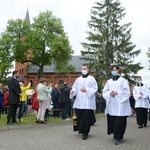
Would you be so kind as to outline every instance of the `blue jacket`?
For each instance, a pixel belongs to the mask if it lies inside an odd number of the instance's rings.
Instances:
[[[0,106],[3,106],[3,91],[1,89],[0,94]]]
[[[54,103],[58,103],[59,101],[60,96],[59,92],[55,87],[52,91],[52,102]]]

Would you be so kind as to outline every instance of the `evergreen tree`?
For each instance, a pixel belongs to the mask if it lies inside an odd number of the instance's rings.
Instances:
[[[125,77],[131,81],[134,79],[129,75],[134,74],[135,74],[142,68],[140,63],[134,63],[134,58],[138,55],[140,54],[141,50],[134,50],[135,46],[130,40],[131,40],[131,23],[129,23],[121,25],[121,20],[125,17],[125,13],[124,12],[125,8],[122,7],[120,2],[117,0],[103,0],[100,2],[96,2],[94,6],[92,7],[90,16],[91,20],[87,22],[90,29],[91,30],[87,32],[88,36],[87,35],[86,39],[88,42],[81,43],[84,49],[81,53],[82,55],[82,59],[86,60],[88,63],[90,67],[95,73],[95,77],[100,81],[107,78],[110,78],[110,71],[109,69],[111,64],[118,64],[120,67],[121,74],[123,73]]]

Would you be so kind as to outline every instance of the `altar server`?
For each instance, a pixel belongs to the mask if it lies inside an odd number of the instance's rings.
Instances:
[[[142,83],[142,78],[143,77],[139,76],[137,78],[137,84],[138,85],[134,86],[133,90],[133,94],[135,101],[136,116],[137,124],[139,125],[138,128],[142,128],[143,126],[146,127],[147,125],[147,118],[149,101],[148,96],[149,98],[149,91],[147,86]]]
[[[94,77],[88,74],[89,70],[89,69],[86,63],[82,65],[82,71],[81,69],[82,75],[79,77],[78,77],[72,87],[72,89],[70,92],[70,98],[73,98],[75,95],[76,97],[73,105],[74,106],[72,107],[76,109],[76,113],[78,120],[79,133],[81,133],[83,134],[82,139],[85,140],[88,138],[88,134],[90,130],[91,124],[92,124],[93,110],[95,110],[96,109],[95,94],[97,92],[98,88],[97,83]]]
[[[127,116],[130,116],[131,114],[131,110],[129,100],[130,95],[130,91],[128,81],[119,75],[119,66],[117,65],[112,65],[110,69],[111,69],[112,78],[107,81],[104,87],[103,92],[103,96],[106,101],[106,108],[105,113],[107,116],[107,134],[114,134],[114,138],[115,140],[114,144],[117,145],[118,145],[121,143],[121,139],[123,139],[123,136],[125,132],[127,121]]]

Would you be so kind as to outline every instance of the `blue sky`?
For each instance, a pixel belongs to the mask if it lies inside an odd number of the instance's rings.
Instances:
[[[66,33],[67,31],[70,42],[70,44],[75,52],[74,55],[79,55],[82,48],[80,42],[84,42],[87,35],[85,34],[88,29],[87,24],[90,18],[89,18],[91,7],[95,4],[93,3],[99,1],[97,0],[41,0],[1,0],[0,11],[0,16],[1,20],[0,27],[0,32],[4,31],[6,27],[8,19],[13,19],[20,18],[24,19],[24,18],[28,7],[31,22],[32,22],[32,18],[36,17],[39,13],[41,11],[51,10],[55,16],[59,17],[62,21],[64,26],[65,31]],[[132,22],[132,33],[131,31],[132,37],[131,41],[135,44],[136,44],[136,49],[140,49],[142,50],[142,54],[135,59],[135,61],[141,62],[144,67],[144,69],[137,74],[143,76],[143,81],[149,85],[150,85],[150,77],[148,67],[148,62],[146,54],[145,54],[150,46],[150,29],[149,31],[150,23],[149,17],[150,15],[150,11],[149,7],[150,5],[150,1],[148,0],[136,1],[138,0],[121,0],[122,6],[125,7],[126,16],[123,20],[124,23]]]

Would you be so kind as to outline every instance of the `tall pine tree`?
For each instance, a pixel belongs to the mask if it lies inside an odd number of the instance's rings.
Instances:
[[[138,55],[140,54],[141,50],[134,50],[135,46],[130,40],[131,40],[131,23],[129,23],[121,25],[121,20],[125,17],[125,13],[124,12],[125,8],[122,7],[120,2],[117,0],[103,0],[100,2],[96,2],[94,6],[92,7],[90,16],[91,20],[87,23],[90,29],[91,30],[87,32],[88,36],[86,38],[86,42],[82,43],[82,45],[84,49],[81,53],[82,55],[82,59],[86,60],[88,63],[90,67],[95,73],[95,77],[100,81],[107,78],[110,78],[110,71],[109,69],[111,64],[118,64],[120,67],[120,71],[121,75],[123,73],[125,77],[131,81],[134,80],[131,76],[131,74],[137,74],[137,73],[142,67],[140,63],[134,63],[134,58]]]

